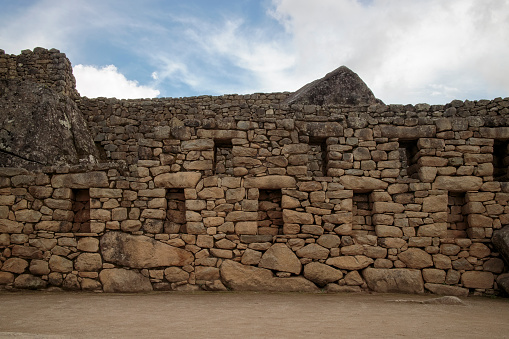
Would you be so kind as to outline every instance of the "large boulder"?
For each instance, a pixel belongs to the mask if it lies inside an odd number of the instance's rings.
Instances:
[[[118,269],[103,269],[99,275],[100,280],[103,285],[104,292],[143,292],[152,291],[152,287],[149,278],[134,270]]]
[[[343,277],[343,273],[339,270],[322,263],[318,262],[312,262],[304,266],[304,277],[309,280],[313,282],[319,286],[324,286],[330,283],[337,281]]]
[[[167,266],[184,266],[193,262],[194,258],[193,254],[189,251],[171,246],[145,236],[139,236],[127,234],[120,232],[108,232],[100,239],[100,247],[103,258],[103,261],[134,268],[147,268]]]
[[[29,81],[13,80],[2,80],[0,84],[0,121],[4,122],[0,128],[0,149],[2,153],[0,160],[0,167],[20,167],[30,169],[35,169],[45,166],[69,164],[76,164],[82,162],[95,162],[99,154],[87,126],[85,119],[74,101],[66,95],[58,93],[44,85]]]
[[[424,293],[424,285],[420,270],[408,269],[387,269],[367,268],[363,270],[362,274],[369,288],[370,289],[376,292],[387,293]]]
[[[274,276],[271,270],[241,264],[231,260],[225,260],[220,267],[220,271],[222,282],[230,289],[236,291],[259,291],[282,292],[313,292],[318,291],[318,287],[308,280],[302,277],[279,278]]]
[[[276,243],[271,246],[263,255],[259,263],[259,267],[285,272],[300,274],[301,270],[301,265],[300,261],[292,250],[288,248],[286,244],[280,243]]]
[[[509,226],[506,226],[501,229],[494,232],[493,233],[492,242],[494,246],[501,255],[504,260],[505,260],[506,264],[509,264]]]
[[[345,105],[358,105],[383,103],[376,98],[368,87],[358,75],[345,66],[341,66],[323,77],[310,83],[293,93],[285,100],[284,104],[295,104],[326,105],[330,104]]]

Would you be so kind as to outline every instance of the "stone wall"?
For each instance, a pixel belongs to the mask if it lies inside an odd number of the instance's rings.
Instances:
[[[192,290],[325,291],[428,292],[453,295],[500,293],[496,279],[508,269],[491,242],[493,232],[509,223],[509,189],[507,171],[509,98],[477,101],[454,101],[446,105],[383,105],[345,106],[283,105],[289,93],[276,93],[175,99],[129,100],[76,98],[77,103],[102,154],[102,163],[84,166],[46,167],[37,173],[11,168],[0,169],[0,286],[7,288],[57,288],[107,291]]]

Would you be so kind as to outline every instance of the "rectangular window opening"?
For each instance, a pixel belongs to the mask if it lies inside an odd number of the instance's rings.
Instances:
[[[215,139],[214,142],[214,155],[213,166],[215,174],[222,174],[233,175],[233,162],[232,164],[233,156],[233,147],[231,139]]]
[[[89,189],[72,189],[72,210],[74,214],[73,220],[72,231],[76,233],[91,233],[90,222],[90,198]]]
[[[508,175],[509,157],[508,148],[509,144],[509,140],[494,140],[493,153],[493,177],[495,181],[507,182],[509,179]]]
[[[371,231],[375,229],[372,223],[372,211],[373,205],[371,196],[371,192],[354,192],[353,198],[353,223],[352,228],[355,230],[366,230]]]
[[[409,140],[399,140],[400,161],[402,166],[402,169],[406,169],[406,175],[410,177],[415,174],[417,174],[418,168],[417,162],[419,150],[417,145],[418,139],[411,139]]]
[[[258,210],[258,234],[266,234],[277,235],[283,233],[283,223],[281,203],[282,198],[282,194],[281,190],[275,190],[259,189]]]
[[[164,225],[164,233],[171,234],[186,233],[186,213],[185,200],[184,189],[168,189],[166,193],[167,204],[167,208],[166,219]]]
[[[318,177],[327,176],[327,147],[326,138],[312,137],[309,138],[308,169],[308,176],[313,176]]]
[[[465,192],[448,192],[448,214],[447,218],[448,226],[448,236],[455,238],[466,238],[468,225],[467,216],[463,212],[464,207],[465,203]]]

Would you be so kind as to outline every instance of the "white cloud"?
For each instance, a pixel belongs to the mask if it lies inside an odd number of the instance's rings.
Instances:
[[[311,81],[343,64],[351,68],[359,74],[378,97],[388,103],[413,103],[427,101],[443,104],[454,93],[464,100],[467,94],[481,96],[486,94],[501,95],[509,93],[509,78],[505,76],[509,57],[509,45],[502,42],[509,40],[509,0],[434,0],[418,1],[396,0],[374,0],[367,4],[352,0],[274,0],[274,8],[268,13],[281,22],[292,38],[296,61],[293,72],[304,75]],[[442,90],[433,89],[433,84],[440,84]],[[487,83],[494,85],[489,91],[486,87]]]
[[[114,65],[110,65],[99,68],[94,66],[80,65],[73,66],[73,72],[76,79],[76,86],[78,91],[82,96],[86,96],[91,98],[98,97],[114,97],[119,99],[152,98],[160,94],[159,90],[146,86],[139,85],[137,81],[128,80],[123,74],[119,73],[117,69]]]

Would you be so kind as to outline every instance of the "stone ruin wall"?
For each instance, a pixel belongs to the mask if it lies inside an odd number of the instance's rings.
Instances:
[[[454,101],[447,105],[388,105],[344,106],[282,105],[287,93],[170,99],[127,100],[75,97],[103,159],[98,164],[45,168],[36,173],[17,168],[0,168],[0,285],[4,288],[55,288],[108,291],[187,290],[221,290],[316,291],[322,288],[329,292],[372,290],[382,292],[431,293],[457,295],[500,293],[496,278],[508,270],[492,243],[493,232],[509,224],[508,144],[509,138],[509,98],[477,101]],[[1,65],[14,57],[0,55],[0,72],[16,75],[11,69],[5,72]],[[38,79],[49,79],[41,73]]]

